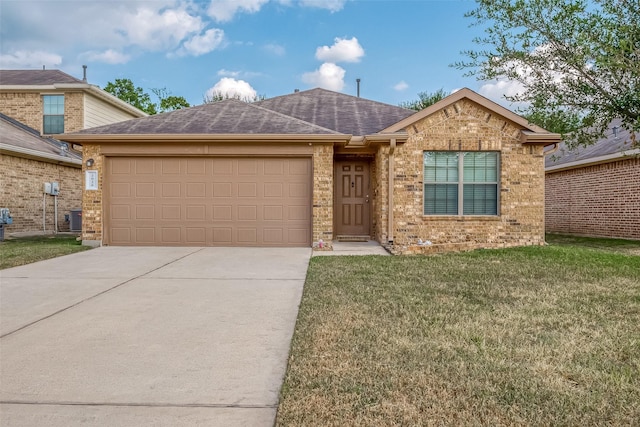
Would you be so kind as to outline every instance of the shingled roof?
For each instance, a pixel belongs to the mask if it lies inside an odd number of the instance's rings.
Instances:
[[[252,104],[233,99],[206,104],[165,113],[83,130],[70,135],[126,134],[130,135],[155,134],[318,134],[339,135],[339,132],[310,123]]]
[[[263,100],[254,104],[326,128],[331,129],[341,133],[361,136],[374,134],[409,116],[413,115],[415,111],[395,106],[318,88]]]
[[[0,85],[43,85],[66,84],[85,84],[86,82],[75,78],[59,70],[0,70]]]
[[[621,127],[621,119],[616,119],[611,122],[605,136],[592,145],[578,147],[572,150],[568,148],[564,142],[560,143],[558,149],[555,153],[546,156],[545,161],[545,168],[552,168],[568,166],[574,163],[578,163],[583,164],[592,159],[596,161],[601,158],[631,150],[638,147],[632,147],[630,139],[631,135],[629,131]],[[636,137],[640,141],[640,134]]]
[[[77,164],[81,164],[81,155],[69,149],[67,144],[52,138],[42,137],[38,131],[25,125],[18,121],[0,113],[0,133],[2,137],[0,140],[0,151],[7,152],[18,153],[32,157],[40,157],[45,159],[65,162]]]

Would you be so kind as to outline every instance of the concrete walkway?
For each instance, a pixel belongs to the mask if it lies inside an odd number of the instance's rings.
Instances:
[[[103,248],[0,271],[0,426],[271,426],[274,421],[281,386],[311,250],[307,248],[266,249],[240,248]]]
[[[376,255],[389,256],[390,254],[376,241],[371,240],[366,242],[346,242],[332,241],[333,251],[314,251],[312,256],[329,256],[352,255],[356,256],[369,255]]]

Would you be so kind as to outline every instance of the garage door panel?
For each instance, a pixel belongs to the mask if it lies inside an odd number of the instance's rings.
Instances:
[[[130,158],[107,157],[106,196],[108,206],[105,220],[107,244],[122,245],[272,246],[311,246],[311,162],[310,158]]]

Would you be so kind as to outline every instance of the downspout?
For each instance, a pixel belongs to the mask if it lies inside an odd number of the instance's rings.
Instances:
[[[544,156],[547,156],[554,153],[559,149],[559,144],[557,143],[553,143],[554,147],[553,148],[549,150],[544,153]]]
[[[394,175],[394,154],[396,146],[396,139],[392,138],[390,141],[389,157],[388,164],[388,232],[388,242],[393,244],[394,237],[393,228],[394,218],[393,214],[394,198],[393,199],[394,193],[393,177]]]

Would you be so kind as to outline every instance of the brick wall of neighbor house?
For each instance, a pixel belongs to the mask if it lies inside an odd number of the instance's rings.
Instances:
[[[316,144],[313,148],[313,217],[312,221],[313,233],[312,240],[315,248],[319,240],[323,240],[325,249],[330,250],[332,247],[331,243],[333,239],[333,144]]]
[[[546,227],[548,232],[564,233],[593,236],[635,239],[640,239],[640,158],[636,157],[598,165],[589,166],[546,174]]]
[[[94,245],[100,245],[103,237],[102,210],[104,171],[104,157],[101,153],[100,145],[94,144],[83,144],[83,165],[82,188],[84,188],[84,172],[89,169],[98,171],[98,190],[88,190],[83,192],[82,199],[82,238],[83,244]],[[91,168],[87,168],[86,161],[90,158],[94,160],[94,164]]]
[[[396,253],[425,253],[482,248],[498,248],[515,246],[544,244],[544,159],[541,146],[523,146],[520,142],[520,127],[468,100],[462,100],[429,116],[407,129],[409,136],[407,142],[396,149],[394,179],[394,244],[391,250]],[[423,152],[432,150],[469,151],[500,151],[500,197],[499,216],[423,216]],[[430,240],[434,245],[425,247],[417,246],[418,239]]]
[[[32,128],[42,132],[43,126],[43,107],[42,94],[35,92],[26,92],[16,93],[8,92],[6,93],[0,93],[0,112]],[[84,119],[83,92],[71,92],[65,94],[65,132],[73,132],[83,129]]]
[[[5,233],[39,231],[54,232],[54,197],[49,195],[43,196],[43,187],[45,182],[58,182],[60,186],[60,194],[57,198],[58,206],[58,231],[69,231],[70,225],[65,219],[65,214],[69,214],[71,209],[77,209],[81,207],[82,192],[81,173],[80,166],[76,167],[67,166],[0,154],[0,169],[2,173],[2,179],[0,183],[0,207],[9,207],[13,220],[13,224],[6,226]],[[43,204],[45,208],[45,220],[43,225]]]
[[[0,113],[4,114],[36,130],[42,131],[43,121],[43,108],[41,95],[38,93],[26,92],[22,93],[4,92],[0,94]]]

